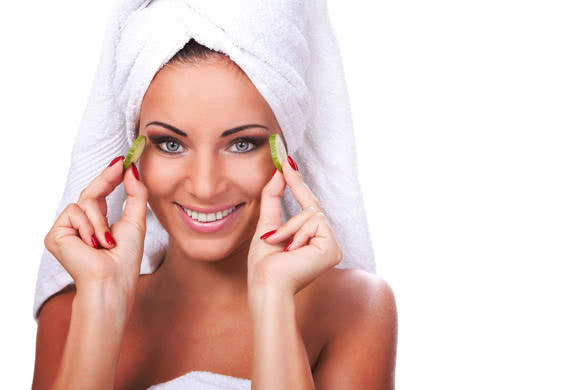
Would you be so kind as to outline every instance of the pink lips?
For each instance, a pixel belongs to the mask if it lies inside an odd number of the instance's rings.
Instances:
[[[200,222],[191,218],[191,217],[184,212],[181,206],[177,205],[177,209],[181,217],[188,227],[193,230],[202,233],[211,233],[216,232],[229,226],[233,221],[241,208],[242,207],[238,207],[227,216],[218,221],[210,222]],[[219,209],[216,211],[224,210],[225,209]]]
[[[212,208],[204,209],[193,206],[187,205],[182,205],[184,208],[195,211],[199,213],[211,213],[226,210],[237,205],[234,204],[232,205],[225,205]]]

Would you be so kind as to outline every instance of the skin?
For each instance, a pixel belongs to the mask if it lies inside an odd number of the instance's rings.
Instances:
[[[172,64],[161,69],[153,79],[144,97],[141,109],[139,134],[147,137],[147,145],[139,162],[140,178],[148,189],[148,203],[159,221],[169,234],[168,250],[161,265],[149,278],[149,295],[156,297],[159,302],[172,302],[178,306],[228,308],[232,305],[245,305],[247,298],[247,257],[250,243],[258,222],[262,189],[271,178],[274,168],[269,149],[268,136],[275,132],[284,137],[271,108],[247,76],[228,58],[214,57],[195,64]],[[175,203],[205,207],[245,203],[239,211],[239,217],[227,229],[214,233],[200,233],[190,230],[181,219]],[[271,131],[256,126],[225,137],[220,136],[225,130],[248,124],[261,124]],[[233,142],[243,136],[264,136],[264,143],[257,145]],[[153,121],[167,123],[187,133],[188,137],[182,137],[163,127],[155,125],[146,126]],[[176,154],[167,154],[157,148],[151,137],[157,135],[169,135],[176,141],[163,141],[158,147]]]
[[[126,388],[144,388],[173,379],[195,369],[252,379],[253,390],[283,386],[287,388],[352,389],[393,389],[397,334],[397,312],[391,288],[382,278],[362,271],[331,268],[293,297],[273,290],[249,307],[247,266],[250,243],[257,229],[263,188],[271,180],[274,169],[267,140],[270,133],[277,132],[283,136],[271,109],[247,77],[225,58],[196,64],[167,66],[156,75],[145,95],[141,109],[139,133],[149,138],[155,134],[173,137],[178,144],[163,142],[158,146],[178,154],[165,154],[149,141],[139,163],[140,178],[148,192],[148,203],[169,235],[168,251],[156,272],[139,277],[132,313],[126,323],[114,328],[111,319],[124,308],[108,301],[105,292],[69,291],[54,298],[41,313],[33,388],[47,388],[54,380],[61,354],[56,348],[65,345],[64,364],[56,387],[70,388],[73,381],[87,382],[88,375],[79,376],[79,372],[94,374],[96,388]],[[245,202],[234,223],[224,231],[211,234],[198,233],[188,229],[180,218],[175,202],[207,207]],[[250,144],[233,142],[245,135],[266,137],[266,142],[247,154],[240,151],[255,148]],[[272,129],[251,128],[227,137],[220,136],[224,130],[252,123]],[[181,137],[163,127],[146,125],[153,121],[168,123],[187,133],[188,138]],[[284,165],[288,183],[292,189],[300,187],[288,165]],[[70,319],[70,326],[54,327],[54,319]]]

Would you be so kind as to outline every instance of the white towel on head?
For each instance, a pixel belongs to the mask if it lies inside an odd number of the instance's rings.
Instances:
[[[114,157],[126,154],[133,141],[143,97],[154,75],[191,39],[229,56],[247,75],[272,109],[284,135],[289,153],[297,163],[304,180],[320,202],[345,256],[336,268],[357,268],[376,273],[376,267],[358,175],[354,133],[348,96],[339,48],[329,20],[326,0],[124,0],[115,4],[102,46],[100,61],[89,98],[74,145],[66,185],[55,219],[59,216],[68,204],[77,202],[80,192],[101,172]],[[34,300],[33,317],[38,322],[38,310],[46,299],[74,281],[52,254],[45,249],[41,258]],[[139,274],[152,273],[163,259],[168,241],[168,234],[148,206],[144,254]],[[126,195],[121,184],[107,198],[109,225],[121,220]],[[282,209],[285,222],[302,210],[288,187],[283,195]]]

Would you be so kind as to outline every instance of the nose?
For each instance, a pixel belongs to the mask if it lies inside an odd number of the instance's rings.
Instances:
[[[190,191],[193,197],[205,205],[214,205],[217,201],[217,195],[224,191],[224,184],[225,174],[221,159],[211,151],[200,149],[191,160],[187,167],[186,180]]]

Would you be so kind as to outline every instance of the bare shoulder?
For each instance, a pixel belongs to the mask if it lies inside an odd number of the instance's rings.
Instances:
[[[357,269],[340,269],[329,274],[320,282],[319,293],[323,298],[321,302],[322,310],[326,313],[327,337],[313,371],[313,376],[316,388],[347,389],[394,389],[394,374],[396,358],[397,334],[397,314],[394,294],[388,282],[378,275]]]
[[[345,269],[331,268],[319,281],[315,287],[314,297],[319,306],[320,313],[327,313],[325,317],[329,326],[329,335],[332,336],[342,330],[344,326],[349,326],[357,321],[374,318],[378,316],[388,318],[396,317],[396,303],[393,291],[388,282],[379,275],[358,269]]]
[[[42,313],[50,311],[51,313],[58,312],[62,314],[70,313],[71,309],[71,304],[76,294],[76,288],[75,284],[69,284],[62,289],[57,292],[46,299],[42,304],[39,309],[39,315],[38,317],[40,322],[41,316],[45,317],[48,315]]]

